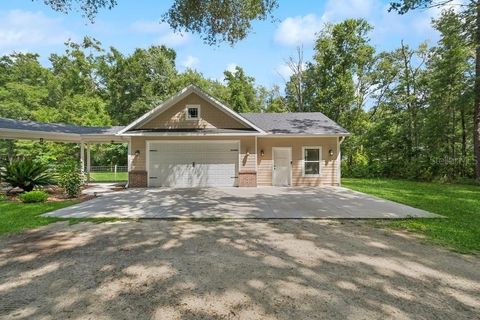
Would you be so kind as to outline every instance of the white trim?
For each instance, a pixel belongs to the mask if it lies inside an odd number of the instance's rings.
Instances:
[[[198,104],[187,104],[185,108],[186,118],[186,120],[191,121],[199,121],[201,118],[201,106]],[[190,109],[192,109],[195,108],[197,109],[197,117],[195,118],[191,118],[188,111]]]
[[[213,97],[209,95],[195,85],[189,85],[180,91],[180,92],[166,100],[162,103],[153,109],[134,121],[128,125],[123,129],[116,134],[123,135],[129,130],[140,125],[145,123],[152,117],[157,115],[161,113],[169,108],[192,92],[197,94],[204,99],[210,102],[219,109],[230,115],[242,123],[256,130],[261,133],[266,133],[262,129],[258,127],[248,120],[219,101]]]
[[[322,175],[322,160],[323,162],[322,155],[322,146],[302,146],[302,176],[305,177],[321,177]],[[319,161],[318,159],[319,167],[319,173],[317,174],[306,174],[305,171],[305,161],[306,163],[305,156],[305,149],[318,149],[319,151]],[[317,162],[315,161],[310,161],[310,160],[307,162]]]
[[[118,136],[114,134],[105,135],[101,134],[78,134],[74,133],[54,132],[31,130],[16,129],[12,129],[0,128],[0,139],[13,139],[20,140],[24,139],[29,140],[34,140],[42,138],[49,141],[69,142],[73,142],[80,143],[81,141],[88,142],[103,142],[107,143],[111,141],[120,142],[126,141],[125,137]]]
[[[275,149],[284,150],[288,150],[289,152],[290,165],[289,168],[290,171],[289,182],[288,186],[292,187],[291,186],[293,185],[292,160],[292,147],[272,147],[272,164],[271,169],[272,175],[272,179],[271,183],[273,187],[274,186],[273,181],[274,183],[274,176],[275,156]]]
[[[317,137],[315,138],[330,137],[346,137],[350,135],[351,134],[273,134],[267,133],[263,135],[258,135],[262,138],[310,138]]]
[[[176,144],[181,143],[237,143],[238,147],[237,148],[237,166],[235,175],[237,176],[236,183],[238,187],[239,181],[239,174],[241,161],[240,156],[241,140],[145,140],[145,150],[146,154],[145,159],[145,169],[147,172],[147,187],[150,187],[150,160],[149,156],[150,152],[150,143],[174,143]]]
[[[256,136],[259,134],[257,133],[211,133],[191,132],[140,132],[136,133],[129,133],[122,136],[143,136],[152,137],[161,136],[159,137],[168,136],[172,137],[183,136],[203,136],[207,137],[224,136]]]

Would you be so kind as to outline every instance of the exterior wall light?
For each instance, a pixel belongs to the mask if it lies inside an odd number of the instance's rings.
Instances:
[[[137,158],[140,154],[140,150],[136,150],[135,153],[135,155]]]
[[[334,151],[331,149],[330,148],[328,152],[331,157],[334,155]]]
[[[264,151],[263,148],[260,152],[261,157],[265,156],[264,155]]]

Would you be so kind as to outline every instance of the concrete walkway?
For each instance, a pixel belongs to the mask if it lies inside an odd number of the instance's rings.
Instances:
[[[45,214],[47,216],[74,218],[114,217],[123,218],[256,218],[260,219],[281,218],[391,218],[422,217],[438,217],[440,216],[404,205],[374,197],[345,188],[335,187],[287,188],[265,187],[263,188],[196,188],[174,189],[170,188],[144,189],[131,189],[103,194],[95,199]]]

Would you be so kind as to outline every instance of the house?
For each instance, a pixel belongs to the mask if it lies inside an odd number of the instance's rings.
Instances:
[[[237,113],[196,86],[190,85],[149,112],[125,127],[91,127],[17,120],[0,118],[0,139],[24,139],[80,143],[80,159],[86,166],[86,171],[90,172],[90,145],[94,143],[128,143],[128,187],[220,187],[235,186],[244,187],[267,186],[318,186],[325,185],[336,186],[340,184],[341,171],[340,162],[340,145],[349,132],[321,113]]]
[[[129,137],[129,187],[164,187],[236,186],[243,187],[270,186],[300,186],[339,185],[341,173],[340,162],[340,145],[349,132],[321,113],[237,113],[196,86],[190,85],[178,93],[118,132],[118,136]]]

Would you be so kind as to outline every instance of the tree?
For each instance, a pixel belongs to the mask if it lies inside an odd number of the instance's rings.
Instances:
[[[349,121],[347,115],[355,108],[361,107],[356,102],[356,85],[355,80],[365,76],[362,71],[366,63],[371,63],[374,55],[374,49],[369,43],[367,35],[372,28],[364,19],[349,19],[334,25],[327,25],[320,33],[315,45],[314,62],[308,63],[304,75],[305,82],[304,95],[304,102],[305,110],[312,111],[321,111],[335,121],[347,126]]]
[[[478,180],[480,180],[480,0],[468,0],[466,4],[462,6],[461,14],[464,16],[465,25],[464,23],[463,28],[466,32],[465,36],[472,42],[475,48],[475,58],[476,62],[475,75],[474,115],[473,120],[474,127],[473,134],[474,147],[475,165],[475,175]],[[419,8],[440,7],[450,4],[453,0],[400,0],[391,2],[390,10],[394,10],[401,14],[404,14],[411,10]]]
[[[441,34],[440,41],[436,47],[432,49],[432,57],[429,64],[429,115],[425,121],[430,132],[435,134],[425,135],[431,154],[450,158],[449,176],[456,176],[465,175],[466,165],[471,155],[471,139],[469,133],[472,129],[471,122],[466,119],[473,117],[473,94],[474,70],[473,66],[474,50],[462,35],[462,17],[451,10],[445,10],[440,18],[434,21],[434,26]],[[439,127],[439,123],[444,124]]]
[[[304,103],[304,86],[305,88],[304,78],[303,74],[304,74],[305,65],[303,55],[303,47],[298,46],[297,49],[297,56],[295,57],[292,56],[287,59],[286,64],[291,71],[291,75],[289,80],[286,84],[286,91],[287,97],[293,99],[292,103],[296,105],[295,111],[299,112],[303,112],[305,108]]]
[[[260,108],[257,100],[255,87],[254,86],[254,78],[247,76],[242,68],[237,65],[233,72],[228,70],[224,72],[225,78],[226,83],[229,94],[227,101],[234,111],[242,113],[249,112],[254,112],[259,111]]]
[[[74,4],[78,5],[84,16],[86,16],[89,20],[93,22],[96,15],[100,9],[108,8],[109,9],[113,8],[117,4],[117,0],[43,0],[44,3],[52,8],[53,10],[58,11],[63,13],[67,13],[73,10]]]
[[[180,32],[188,32],[197,33],[201,35],[205,43],[212,45],[221,42],[227,42],[232,45],[246,37],[251,31],[251,23],[255,20],[266,20],[278,6],[277,0],[252,0],[248,1],[236,0],[174,0],[173,4],[167,12],[163,14],[162,21],[168,23],[173,30]],[[117,4],[117,0],[43,0],[46,5],[59,12],[67,13],[73,10],[75,5],[79,7],[81,12],[93,23],[95,17],[99,10],[104,9],[111,9]]]
[[[176,55],[175,51],[164,46],[153,46],[147,49],[141,49],[137,48],[131,56],[125,56],[115,48],[111,48],[109,53],[99,58],[100,62],[99,73],[101,80],[101,85],[104,89],[104,97],[107,102],[107,108],[112,118],[114,124],[126,125],[154,107],[157,103],[176,92],[173,83],[177,73],[175,66],[175,59]]]

